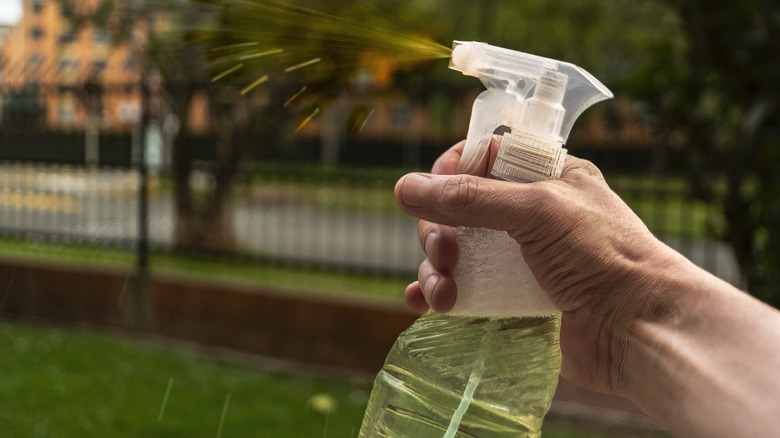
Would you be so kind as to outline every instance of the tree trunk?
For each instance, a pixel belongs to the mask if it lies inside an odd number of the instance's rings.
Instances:
[[[181,128],[173,144],[173,170],[176,223],[175,228],[175,247],[180,250],[199,251],[227,251],[235,249],[236,241],[231,219],[232,215],[231,189],[235,170],[235,155],[232,151],[231,138],[232,127],[217,129],[217,160],[213,165],[199,171],[205,172],[205,183],[198,187],[194,182],[192,143],[193,139],[188,124],[187,110],[195,91],[193,86],[178,102],[187,103],[179,106],[177,112],[181,122]]]

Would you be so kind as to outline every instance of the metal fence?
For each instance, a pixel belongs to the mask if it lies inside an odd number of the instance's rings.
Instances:
[[[141,112],[153,100],[145,88],[137,86],[106,87],[101,94],[104,101],[102,116],[90,118],[84,102],[73,100],[74,90],[56,86],[41,87],[36,93],[19,95],[7,94],[0,126],[0,236],[65,245],[76,244],[115,248],[135,253],[140,265],[145,264],[147,249],[177,252],[177,224],[180,219],[173,188],[170,123],[151,121],[152,116],[163,121],[171,117],[161,106]],[[414,276],[424,256],[416,240],[416,219],[404,215],[395,205],[391,188],[403,173],[374,167],[325,168],[314,165],[277,166],[256,162],[242,163],[226,214],[235,245],[219,248],[227,258],[249,255],[277,262],[370,273]],[[657,235],[698,264],[733,283],[740,282],[730,250],[718,240],[724,228],[722,214],[714,204],[692,200],[682,178],[650,176],[641,173],[643,164],[648,162],[644,149],[627,148],[603,154],[622,168],[640,173],[607,177],[610,183]],[[445,146],[429,146],[430,139],[378,139],[355,155],[355,142],[342,145],[346,162],[381,163],[395,165],[431,161]],[[294,156],[312,158],[321,141],[311,136],[285,138],[285,154],[264,156],[265,161]],[[217,158],[215,139],[208,134],[191,138],[190,158],[207,161]],[[211,174],[196,169],[189,179],[194,192],[208,190]],[[134,102],[138,111],[119,111],[123,106],[112,107],[109,102]],[[7,104],[23,102],[38,103],[40,111],[19,113],[19,109],[31,106]],[[76,102],[76,113],[46,110]],[[132,113],[133,117],[107,123],[103,116]],[[79,123],[90,125],[92,129],[79,128]]]
[[[375,180],[367,169],[362,177],[353,171],[348,179],[339,176],[338,180],[309,182],[283,174],[263,174],[263,182],[236,183],[229,215],[236,243],[235,256],[248,254],[289,263],[373,272],[407,274],[415,271],[422,258],[415,232],[416,220],[392,207],[392,183]],[[66,244],[87,244],[134,250],[139,240],[139,201],[140,173],[134,168],[89,168],[78,166],[5,162],[0,165],[0,229],[5,238],[28,238]],[[149,178],[148,243],[153,250],[171,251],[175,249],[175,231],[177,217],[170,180],[152,174]],[[198,184],[198,174],[192,179]]]
[[[736,260],[730,246],[720,238],[725,230],[725,220],[721,207],[717,202],[700,200],[692,196],[684,177],[677,175],[607,175],[607,182],[630,206],[656,236],[698,265],[733,284],[738,286],[742,284]]]
[[[256,256],[279,262],[384,274],[414,275],[423,257],[416,236],[417,220],[406,215],[394,206],[392,186],[402,172],[378,172],[374,169],[352,169],[315,177],[301,177],[317,171],[291,173],[273,166],[245,175],[234,187],[229,215],[236,246],[226,257]],[[148,217],[139,218],[139,191],[141,175],[136,169],[5,162],[0,165],[0,232],[7,238],[42,240],[60,244],[86,244],[132,251],[138,247],[139,224],[148,223],[148,244],[153,250],[174,251],[177,215],[170,181],[165,176],[149,175]],[[735,262],[728,247],[717,240],[722,225],[722,215],[715,205],[690,199],[681,179],[640,176],[608,176],[611,185],[643,219],[655,234],[701,266],[734,283],[739,281]],[[195,174],[193,184],[205,184],[206,177]]]

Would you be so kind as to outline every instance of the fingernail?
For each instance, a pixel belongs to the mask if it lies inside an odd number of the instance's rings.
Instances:
[[[429,298],[433,291],[440,278],[438,274],[433,274],[429,275],[425,282],[424,289],[427,294],[429,294]]]
[[[402,186],[402,198],[405,205],[412,207],[422,207],[424,203],[426,193],[429,181],[429,179],[418,174],[409,174],[404,179]]]

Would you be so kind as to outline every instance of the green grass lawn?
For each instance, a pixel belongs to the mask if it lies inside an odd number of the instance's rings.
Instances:
[[[0,406],[0,435],[10,437],[340,437],[357,436],[369,389],[365,380],[330,379],[306,373],[284,374],[264,371],[153,344],[80,331],[51,328],[29,327],[0,323]]]
[[[273,372],[257,365],[216,358],[171,345],[74,329],[21,325],[0,321],[0,429],[2,437],[217,437],[267,437],[280,438],[319,437],[356,437],[366,405],[371,383],[364,378],[326,377],[305,371]],[[545,422],[544,433],[545,438],[572,438],[653,437],[666,435],[644,431],[632,431],[603,424],[552,418]]]

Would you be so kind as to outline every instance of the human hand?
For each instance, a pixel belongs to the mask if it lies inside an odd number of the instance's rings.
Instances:
[[[439,312],[451,311],[457,298],[457,287],[450,272],[457,262],[458,252],[453,226],[481,227],[506,231],[520,243],[523,257],[537,280],[563,315],[561,332],[562,374],[570,380],[588,387],[608,392],[620,392],[620,333],[629,329],[633,317],[646,311],[651,295],[653,283],[661,280],[655,274],[660,271],[670,274],[683,258],[656,239],[642,222],[608,186],[598,169],[589,162],[568,156],[560,180],[526,184],[514,183],[488,178],[498,144],[493,140],[488,154],[477,175],[454,175],[465,143],[459,143],[441,156],[434,165],[432,174],[409,174],[396,184],[396,200],[403,210],[422,219],[418,227],[418,237],[428,257],[420,266],[417,282],[410,284],[405,293],[408,305],[421,314],[430,307]]]
[[[609,188],[598,169],[587,161],[568,156],[560,180],[521,184],[486,178],[498,147],[495,141],[476,175],[454,175],[464,144],[455,145],[435,163],[432,174],[408,174],[396,184],[396,201],[403,210],[422,219],[417,234],[428,257],[420,266],[418,279],[405,290],[409,306],[421,313],[430,307],[441,312],[451,310],[457,298],[457,287],[450,272],[459,259],[453,226],[481,227],[507,231],[521,246],[522,255],[535,277],[562,314],[561,326],[562,376],[572,382],[599,391],[621,395],[634,401],[649,417],[676,436],[773,436],[780,427],[780,418],[776,414],[780,401],[780,382],[775,375],[780,363],[780,312],[701,269],[655,238],[624,202]],[[750,357],[749,370],[744,367]]]

